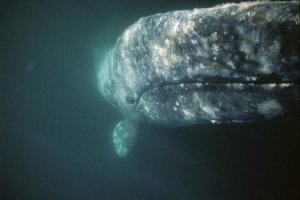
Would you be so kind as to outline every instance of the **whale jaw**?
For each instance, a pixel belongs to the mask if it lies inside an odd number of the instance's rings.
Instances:
[[[193,83],[189,84],[178,84],[166,85],[152,88],[148,91],[144,92],[139,101],[137,108],[141,115],[141,119],[149,121],[158,124],[172,127],[181,126],[186,126],[204,123],[225,123],[248,122],[269,120],[273,118],[288,114],[292,110],[299,110],[299,104],[300,96],[299,94],[300,88],[298,84],[290,83],[265,83],[261,84],[253,83]]]

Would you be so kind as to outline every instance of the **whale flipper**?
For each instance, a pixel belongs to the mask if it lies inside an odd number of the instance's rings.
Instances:
[[[136,121],[128,119],[125,119],[121,121],[115,126],[113,133],[113,141],[115,150],[117,154],[121,157],[127,156],[130,152],[135,143],[137,137],[137,133],[139,128],[139,123]]]

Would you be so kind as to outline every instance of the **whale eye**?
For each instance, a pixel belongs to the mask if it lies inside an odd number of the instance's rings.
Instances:
[[[126,98],[126,102],[132,105],[135,105],[136,102],[134,98],[130,96],[127,96]]]

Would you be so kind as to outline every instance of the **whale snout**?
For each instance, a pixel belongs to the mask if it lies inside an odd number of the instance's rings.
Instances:
[[[277,3],[263,2],[250,2],[245,4],[233,4],[214,7],[210,9],[202,9],[175,11],[157,14],[142,18],[126,29],[118,40],[113,52],[104,63],[101,72],[104,76],[100,75],[100,89],[103,95],[117,107],[124,115],[145,121],[172,126],[183,126],[209,122],[220,123],[260,121],[284,115],[299,109],[300,51],[300,26],[296,19],[299,14],[299,2],[283,2]]]

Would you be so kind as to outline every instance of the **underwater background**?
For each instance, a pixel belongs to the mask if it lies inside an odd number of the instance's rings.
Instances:
[[[96,81],[96,60],[115,44],[116,40],[126,28],[141,17],[161,12],[199,7],[207,7],[226,2],[222,1],[156,0],[95,0],[77,1],[73,0],[33,1],[0,1],[0,160],[0,200],[21,199],[88,199],[121,200],[167,199],[300,199],[300,116],[260,123],[242,124],[213,124],[182,128],[167,128],[143,124],[133,151],[127,158],[119,158],[114,151],[112,141],[112,129],[123,117],[99,93]]]

